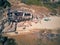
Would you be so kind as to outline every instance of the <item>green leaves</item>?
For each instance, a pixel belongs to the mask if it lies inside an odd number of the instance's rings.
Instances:
[[[12,5],[6,0],[0,0],[0,7],[6,8],[7,6],[10,7]]]

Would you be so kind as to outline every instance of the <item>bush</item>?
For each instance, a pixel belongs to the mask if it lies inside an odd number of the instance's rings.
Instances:
[[[6,0],[0,0],[0,7],[6,8],[7,6],[10,7],[11,7],[11,4]]]

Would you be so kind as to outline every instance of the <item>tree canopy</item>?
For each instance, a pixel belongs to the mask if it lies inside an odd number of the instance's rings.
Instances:
[[[7,8],[5,7],[10,7],[12,5],[6,0],[0,0],[0,7]]]

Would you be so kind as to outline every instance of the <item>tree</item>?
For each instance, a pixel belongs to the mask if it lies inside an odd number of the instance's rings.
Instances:
[[[6,0],[0,0],[0,7],[6,8],[7,6],[10,7],[12,5]]]
[[[6,45],[17,45],[14,39],[9,39],[3,44]]]

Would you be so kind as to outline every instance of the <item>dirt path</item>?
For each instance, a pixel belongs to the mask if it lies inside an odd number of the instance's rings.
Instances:
[[[24,23],[21,27],[20,25],[23,23],[18,23],[16,32],[18,33],[12,32],[6,34],[13,36],[14,35],[26,34],[31,33],[39,32],[40,29],[48,29],[55,30],[60,29],[60,17],[54,16],[53,16],[48,18],[51,20],[47,21],[44,21],[45,18],[42,19],[40,23],[39,20],[37,23],[31,22],[31,25],[33,26],[28,25],[25,21],[25,26],[27,27],[24,27]],[[26,29],[23,29],[24,28]]]

